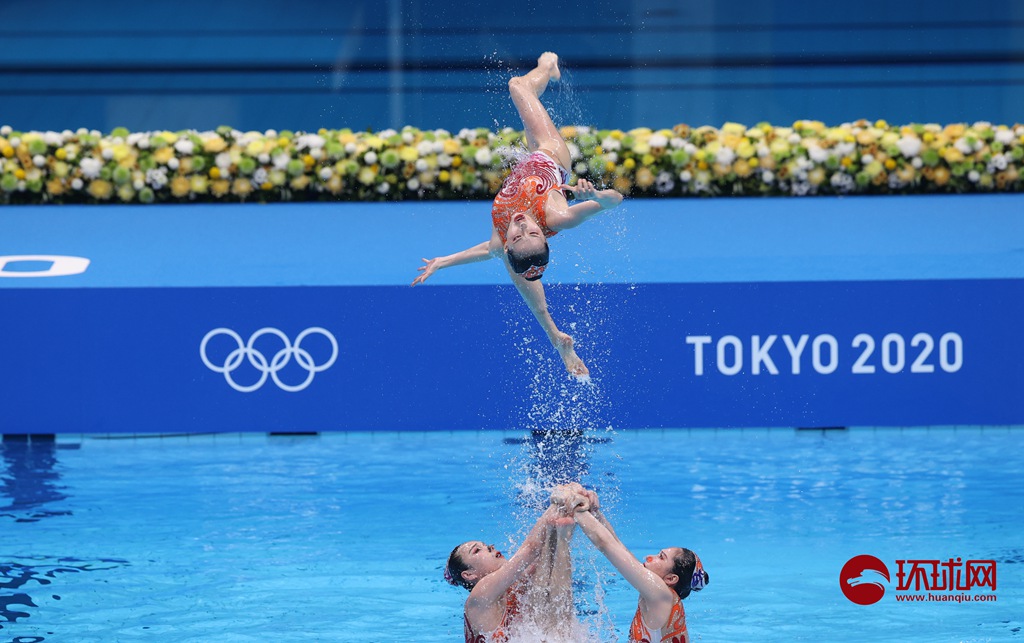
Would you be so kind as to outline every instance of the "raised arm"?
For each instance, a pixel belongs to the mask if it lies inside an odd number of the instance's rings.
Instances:
[[[423,258],[424,264],[417,269],[421,274],[414,279],[411,285],[423,284],[437,270],[444,268],[487,260],[500,255],[502,246],[496,232],[492,232],[491,239],[459,252],[444,256],[431,259]]]
[[[578,525],[598,549],[627,581],[640,593],[642,610],[648,623],[655,624],[664,624],[668,619],[674,600],[674,592],[665,582],[654,573],[647,569],[630,553],[614,533],[589,511],[578,511],[574,516]]]
[[[466,604],[467,609],[475,609],[484,610],[492,607],[498,603],[513,584],[523,577],[530,566],[537,558],[546,541],[547,531],[558,515],[556,507],[549,507],[540,517],[518,550],[508,560],[505,565],[481,579],[472,590]]]
[[[547,215],[547,224],[553,230],[559,231],[574,228],[596,214],[616,207],[622,203],[624,197],[614,189],[597,190],[587,179],[580,179],[575,186],[562,186],[573,193],[578,202],[569,207],[560,197],[552,198]]]

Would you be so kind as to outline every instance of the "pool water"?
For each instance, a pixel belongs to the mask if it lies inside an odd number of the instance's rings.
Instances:
[[[451,548],[468,539],[483,539],[509,551],[535,514],[536,487],[551,477],[573,476],[598,489],[623,542],[638,556],[669,546],[688,546],[700,555],[712,579],[707,589],[685,601],[693,641],[1024,641],[1024,470],[1016,459],[1024,449],[1024,427],[851,430],[842,431],[738,430],[599,431],[572,443],[571,458],[542,453],[529,434],[493,432],[346,433],[296,437],[245,434],[115,439],[68,435],[51,442],[3,442],[0,464],[0,641],[461,641],[464,591],[445,585],[440,570]],[[888,595],[876,605],[856,606],[839,591],[839,571],[857,554],[871,554],[891,565],[897,559],[994,559],[999,573],[996,601],[980,603],[898,603]],[[578,532],[574,540],[579,607],[584,619],[597,623],[595,639],[622,641],[637,597]]]

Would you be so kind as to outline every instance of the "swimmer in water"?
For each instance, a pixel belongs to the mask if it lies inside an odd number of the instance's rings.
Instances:
[[[678,547],[667,548],[646,557],[643,563],[637,560],[620,541],[611,525],[601,512],[597,494],[589,490],[583,490],[566,498],[564,502],[565,511],[574,510],[574,520],[586,535],[627,581],[640,593],[637,610],[629,628],[629,643],[690,643],[682,601],[693,591],[700,591],[709,583],[709,577],[700,560],[691,550]]]
[[[616,207],[622,202],[624,196],[612,189],[598,189],[587,180],[580,179],[575,186],[568,186],[570,158],[568,147],[539,99],[550,82],[560,79],[557,54],[546,52],[539,57],[536,67],[525,75],[512,78],[508,85],[512,100],[522,120],[530,154],[516,165],[504,182],[492,205],[492,234],[490,240],[454,254],[428,259],[418,269],[421,274],[412,282],[413,286],[424,282],[439,269],[501,257],[514,284],[562,359],[569,373],[578,377],[588,376],[589,371],[581,358],[576,354],[572,337],[558,329],[548,310],[543,286],[539,281],[549,261],[548,237],[579,225],[597,213]],[[569,207],[564,193],[571,193],[578,202]]]
[[[494,546],[478,541],[469,541],[461,544],[452,551],[445,567],[444,576],[449,583],[470,590],[464,612],[465,643],[504,643],[515,639],[516,629],[542,631],[550,641],[569,641],[575,622],[571,580],[572,570],[569,544],[575,524],[564,498],[571,498],[583,503],[581,495],[558,488],[552,495],[553,501],[540,517],[517,552],[507,560]]]

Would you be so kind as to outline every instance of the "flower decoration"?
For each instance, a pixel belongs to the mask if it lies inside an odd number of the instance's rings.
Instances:
[[[212,131],[132,132],[120,127],[105,135],[95,130],[24,132],[0,126],[0,203],[130,203],[361,200],[491,199],[525,148],[523,132],[512,129],[423,130],[409,127],[372,132],[342,130],[242,132],[225,126]],[[892,124],[862,120],[830,127],[819,121],[801,120],[789,126],[725,124],[721,127],[678,125],[670,129],[605,130],[579,126],[561,128],[571,153],[571,169],[576,175],[635,197],[942,193],[1017,192],[1024,190],[1024,125],[964,124]]]

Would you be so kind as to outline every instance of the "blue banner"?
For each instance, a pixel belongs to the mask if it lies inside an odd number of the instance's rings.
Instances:
[[[574,424],[616,428],[977,424],[1024,424],[1024,357],[1019,328],[1024,309],[1024,279],[967,280],[548,285],[552,313],[573,336],[594,377],[589,385],[571,380],[510,286],[378,286],[5,289],[0,323],[2,433],[513,429],[564,428]],[[537,409],[538,399],[558,408]]]

